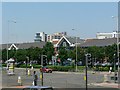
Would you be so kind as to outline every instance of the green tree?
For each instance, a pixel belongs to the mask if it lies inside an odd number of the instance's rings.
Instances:
[[[102,47],[92,46],[87,48],[87,52],[91,54],[92,58],[93,61],[95,58],[101,62],[103,62],[103,60],[105,57],[105,48]]]
[[[19,62],[27,60],[26,59],[27,54],[26,49],[20,49],[16,51],[18,52],[16,54],[15,58],[16,56],[16,61]]]
[[[52,58],[52,57],[54,54],[54,47],[52,43],[51,42],[47,42],[43,48],[43,54],[46,55],[47,55],[47,61],[48,59],[47,63],[48,62],[53,59]]]
[[[7,51],[8,50],[4,49],[2,51],[2,60],[5,62],[7,59]]]
[[[116,54],[117,56],[117,48],[116,44],[112,44],[114,45],[110,45],[105,48],[105,53],[107,58],[108,56],[108,61],[111,62],[113,62],[114,58],[113,55]]]
[[[63,65],[63,63],[66,59],[67,61],[68,56],[67,51],[65,48],[66,47],[62,47],[59,49],[59,53],[58,58],[60,58],[61,62],[61,65]]]

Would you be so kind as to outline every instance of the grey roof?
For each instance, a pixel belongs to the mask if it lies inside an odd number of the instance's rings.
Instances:
[[[105,39],[90,39],[85,41],[84,43],[80,44],[80,47],[84,47],[97,46],[103,47],[104,46],[112,45],[116,43],[117,43],[117,39],[115,38],[107,38]]]
[[[67,39],[71,44],[75,44],[76,42],[76,37],[65,36]],[[86,40],[82,39],[79,39],[81,38],[77,37],[77,43],[82,43]]]
[[[43,48],[44,45],[45,47],[46,42],[31,42],[29,43],[16,43],[15,46],[19,49],[27,49],[31,47],[34,47]],[[7,48],[7,44],[2,44],[2,49],[3,49]],[[11,45],[13,44],[8,44],[8,49]],[[0,44],[0,46],[1,46],[1,45]]]

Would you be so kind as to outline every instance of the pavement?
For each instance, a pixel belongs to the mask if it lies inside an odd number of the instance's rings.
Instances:
[[[116,83],[108,83],[102,82],[104,83],[91,83],[91,85],[104,87],[113,88],[119,88],[119,85]]]

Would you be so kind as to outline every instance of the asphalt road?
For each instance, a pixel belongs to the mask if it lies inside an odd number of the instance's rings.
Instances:
[[[85,88],[85,82],[83,78],[85,74],[83,73],[77,73],[61,72],[55,72],[51,73],[44,73],[44,85],[51,86],[57,88]],[[32,85],[33,77],[34,76],[30,76],[26,75],[26,70],[24,69],[15,69],[15,75],[10,76],[9,77],[4,69],[2,72],[2,85],[3,89],[5,87],[14,87],[18,86],[17,79],[18,81],[18,76],[21,76],[22,81],[22,85],[26,86],[28,85]],[[99,87],[91,85],[91,83],[97,83],[95,82],[99,83],[103,82],[103,75],[98,73],[94,74],[90,73],[88,73],[88,88],[102,88],[104,87]],[[37,70],[37,74],[39,78],[38,83],[38,85],[41,85],[40,74],[39,70],[37,68],[36,72]]]

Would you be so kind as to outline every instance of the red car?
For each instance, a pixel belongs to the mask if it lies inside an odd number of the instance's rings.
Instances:
[[[44,69],[40,68],[41,73],[43,71],[45,73],[52,73],[52,69],[51,69],[47,67],[43,67],[43,68]]]

